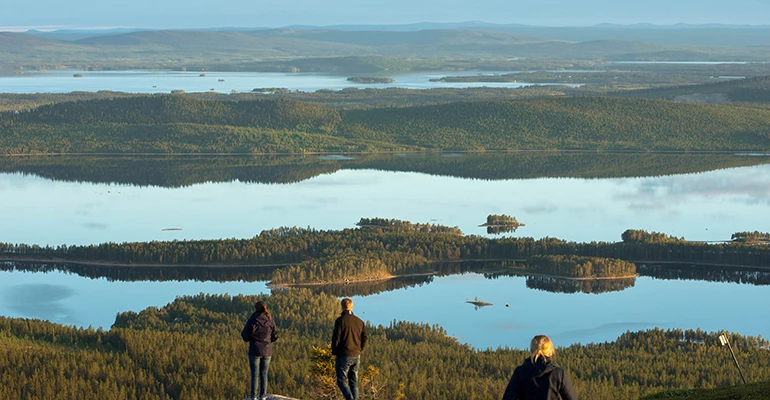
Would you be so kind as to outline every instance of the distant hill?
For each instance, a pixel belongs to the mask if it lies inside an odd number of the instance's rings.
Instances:
[[[0,119],[0,152],[9,154],[30,153],[123,153],[142,152],[165,153],[275,153],[424,151],[451,150],[477,151],[492,150],[567,150],[770,151],[770,110],[733,106],[690,104],[659,100],[600,97],[555,98],[511,101],[471,101],[425,106],[341,111],[317,104],[293,101],[237,101],[203,100],[171,95],[83,101],[48,105],[23,113],[4,113]]]
[[[704,103],[757,103],[766,104],[770,103],[770,76],[757,77],[705,84],[680,86],[629,91],[615,93],[615,95],[629,97],[666,98],[673,100]]]
[[[50,46],[63,46],[71,48],[78,47],[68,43],[63,43],[59,40],[42,37],[36,35],[8,32],[0,32],[0,54],[4,53],[19,52],[26,52],[38,48]]]
[[[315,29],[223,30],[170,30],[125,32],[114,31],[70,41],[53,39],[36,34],[0,33],[0,69],[12,70],[22,66],[27,69],[58,68],[81,69],[131,69],[142,68],[211,70],[215,68],[241,69],[258,62],[304,58],[359,57],[374,56],[407,60],[441,60],[448,61],[493,59],[502,64],[508,60],[574,60],[605,61],[644,60],[694,61],[767,61],[770,57],[770,44],[746,41],[737,46],[704,45],[676,44],[669,40],[657,43],[649,37],[623,35],[624,30],[599,29],[603,34],[594,36],[552,35],[550,30],[516,30],[466,29],[437,29],[410,31],[363,31]],[[736,30],[746,35],[770,31],[756,30]],[[653,30],[668,34],[673,30]],[[758,46],[746,46],[751,42]]]
[[[515,24],[494,24],[476,21],[470,22],[446,23],[420,23],[400,25],[337,25],[321,27],[315,26],[291,26],[286,28],[311,30],[326,29],[356,31],[370,30],[395,31],[411,31],[441,29],[483,30],[509,33],[569,41],[619,40],[632,41],[643,41],[667,44],[709,45],[724,46],[770,46],[770,25],[749,26],[743,25],[709,24],[677,24],[671,25],[637,24],[626,25],[610,24],[601,24],[583,27],[552,27]]]

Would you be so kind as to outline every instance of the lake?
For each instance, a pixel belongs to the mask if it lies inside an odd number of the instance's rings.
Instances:
[[[611,341],[624,332],[655,328],[703,329],[709,331],[728,330],[747,335],[767,335],[770,330],[770,309],[760,306],[770,300],[770,286],[684,280],[660,280],[647,277],[637,278],[633,286],[621,291],[598,294],[572,293],[557,293],[527,288],[525,277],[503,277],[489,280],[480,274],[471,273],[434,278],[428,283],[366,296],[353,296],[355,311],[361,318],[375,324],[387,325],[395,319],[441,325],[452,336],[479,349],[503,347],[524,348],[533,335],[546,333],[559,345]],[[0,315],[44,319],[67,325],[88,326],[110,328],[118,312],[165,305],[178,296],[202,293],[255,294],[268,292],[264,282],[208,282],[186,281],[154,282],[150,281],[122,282],[86,278],[62,272],[38,273],[0,271]],[[464,301],[476,297],[494,305],[478,308]],[[740,310],[753,309],[750,317]]]
[[[527,225],[507,235],[540,238],[548,236],[577,241],[619,241],[621,233],[628,228],[656,231],[693,240],[729,240],[732,232],[766,230],[770,219],[770,157],[729,155],[554,154],[466,154],[276,158],[236,157],[144,158],[92,158],[88,157],[0,158],[0,191],[6,228],[0,234],[1,242],[49,245],[134,241],[252,237],[263,230],[283,226],[309,226],[321,229],[351,228],[362,217],[382,217],[459,226],[465,234],[488,235],[481,225],[489,214],[510,214]],[[441,324],[451,335],[478,348],[503,346],[524,347],[533,334],[548,333],[559,345],[614,340],[621,332],[655,327],[735,331],[747,335],[769,334],[770,312],[763,306],[770,297],[767,283],[743,284],[686,279],[665,279],[645,274],[623,288],[595,294],[539,290],[550,286],[536,279],[517,276],[486,277],[477,273],[436,277],[355,297],[358,314],[376,324],[386,324],[394,319]],[[0,271],[0,315],[48,319],[58,323],[109,327],[117,312],[164,305],[179,295],[205,293],[253,294],[267,291],[264,280],[217,282],[192,277],[160,282],[150,279],[131,282],[102,278],[93,279],[59,271],[33,273]],[[476,297],[495,305],[476,309],[464,301]],[[750,319],[734,310],[753,309]],[[542,318],[542,309],[553,310],[554,317]]]
[[[15,76],[0,76],[0,92],[9,93],[65,93],[75,91],[83,91],[94,92],[104,90],[137,93],[168,93],[173,90],[183,90],[187,92],[216,92],[220,93],[249,92],[256,88],[286,88],[293,91],[313,92],[321,89],[338,90],[351,87],[362,88],[383,88],[392,87],[416,89],[485,87],[500,87],[513,88],[536,85],[536,82],[456,82],[452,83],[432,82],[428,80],[451,76],[479,75],[480,71],[443,71],[393,74],[394,83],[386,84],[363,84],[346,81],[349,76],[309,73],[226,72],[206,72],[203,78],[200,72],[157,70],[110,71],[82,71],[65,70],[27,73]],[[484,74],[504,74],[512,71],[483,71]],[[84,76],[76,79],[73,74],[81,74]]]
[[[101,164],[52,164],[48,170],[17,165],[3,166],[1,162],[20,163],[14,157],[0,159],[0,185],[5,225],[15,227],[0,233],[0,242],[52,245],[134,241],[237,238],[253,237],[263,230],[286,226],[340,229],[352,227],[362,217],[380,217],[460,227],[465,234],[486,234],[481,225],[489,214],[509,214],[525,224],[512,235],[539,238],[547,236],[576,241],[618,241],[625,229],[643,229],[700,241],[729,240],[732,232],[766,230],[770,223],[770,168],[768,156],[746,157],[728,156],[725,162],[745,162],[759,165],[671,175],[634,177],[634,170],[651,163],[649,174],[664,174],[667,170],[652,168],[679,156],[609,155],[477,155],[447,154],[442,157],[420,156],[394,157],[363,162],[352,156],[349,160],[291,159],[264,163],[248,158],[195,158],[180,167],[177,160],[147,166],[143,159],[128,161],[99,160]],[[624,162],[632,167],[620,177],[590,178],[591,174],[608,174]],[[696,164],[720,157],[715,155],[702,155],[697,158],[683,156],[683,163]],[[473,175],[473,170],[488,170],[490,174],[501,168],[498,175]],[[157,173],[164,175],[155,181],[138,181]],[[66,157],[43,159],[47,162],[77,160]],[[581,167],[585,177],[568,177]],[[681,165],[673,162],[668,170],[680,171]],[[492,178],[470,179],[458,173]],[[169,179],[177,179],[179,187],[168,184]],[[543,173],[527,173],[526,169],[540,169]],[[393,170],[403,166],[413,166],[405,171]],[[440,164],[444,170],[430,168]]]

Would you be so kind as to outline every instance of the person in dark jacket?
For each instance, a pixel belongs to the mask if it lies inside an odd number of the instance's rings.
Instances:
[[[364,322],[352,313],[353,300],[346,298],[341,301],[342,315],[336,319],[331,344],[332,353],[336,358],[335,368],[337,384],[346,400],[358,400],[358,371],[360,363],[360,355],[366,345],[368,337]]]
[[[250,397],[252,399],[264,400],[267,392],[268,376],[268,371],[272,353],[271,343],[278,339],[277,329],[274,321],[266,306],[266,302],[260,300],[255,305],[255,311],[250,317],[246,323],[241,333],[242,339],[250,344],[248,353],[251,376]],[[257,397],[257,382],[259,382],[259,397]]]
[[[554,349],[552,341],[546,335],[538,335],[533,338],[530,345],[531,356],[515,369],[503,396],[503,400],[578,400],[577,395],[568,376],[563,369],[553,364],[552,360]]]

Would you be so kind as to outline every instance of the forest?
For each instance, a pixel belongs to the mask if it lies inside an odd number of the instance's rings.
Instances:
[[[17,399],[55,398],[60,399],[104,398],[117,399],[183,399],[244,398],[248,384],[247,348],[238,334],[259,296],[202,295],[182,297],[163,307],[120,313],[109,330],[71,327],[35,320],[0,317],[0,397]],[[580,397],[595,400],[630,399],[670,389],[709,388],[737,385],[741,380],[717,338],[720,332],[656,329],[625,333],[613,342],[557,347],[556,362],[568,372]],[[500,397],[514,368],[527,356],[523,350],[507,348],[475,349],[448,336],[440,326],[395,321],[385,326],[368,326],[370,341],[361,360],[371,379],[363,386],[362,399],[391,399],[402,395],[406,398],[483,399]],[[317,399],[324,390],[316,364],[318,351],[327,345],[339,306],[336,296],[304,289],[290,289],[263,297],[277,322],[280,338],[275,344],[268,391],[303,399]],[[749,382],[770,381],[770,344],[765,338],[728,334]]]
[[[284,227],[264,231],[252,238],[240,239],[106,243],[83,246],[44,246],[24,244],[0,243],[0,257],[11,261],[93,263],[119,266],[186,265],[207,266],[266,266],[272,268],[273,283],[324,283],[381,279],[393,276],[430,273],[437,270],[436,264],[461,261],[512,261],[530,263],[549,273],[574,277],[628,276],[636,273],[634,265],[625,261],[648,264],[667,263],[719,266],[724,268],[766,270],[770,265],[770,245],[736,242],[711,243],[674,240],[664,234],[627,229],[620,237],[659,238],[655,240],[580,243],[545,237],[541,239],[509,237],[493,238],[462,234],[459,229],[430,224],[419,224],[383,218],[361,218],[358,229],[320,230],[310,228]],[[485,263],[479,263],[478,270],[486,270]]]
[[[621,260],[596,257],[584,257],[572,255],[538,255],[529,257],[526,264],[526,270],[532,272],[564,277],[575,278],[626,278],[636,276],[636,266],[632,263]]]
[[[195,99],[181,95],[150,95],[125,98],[102,99],[44,105],[31,110],[0,113],[0,154],[125,153],[261,153],[268,154],[322,152],[362,152],[532,150],[737,151],[760,151],[770,149],[770,138],[766,129],[770,122],[770,110],[728,105],[693,104],[640,98],[580,97],[458,102],[434,105],[358,110],[340,110],[319,104],[289,100],[224,101]]]

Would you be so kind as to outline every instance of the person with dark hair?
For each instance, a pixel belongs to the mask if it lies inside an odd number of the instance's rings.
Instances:
[[[523,363],[515,369],[504,393],[503,400],[578,400],[577,395],[567,374],[563,369],[553,364],[552,359],[555,352],[551,339],[544,335],[537,335],[530,341],[530,356]]]
[[[340,317],[336,319],[331,342],[332,353],[336,358],[335,368],[336,374],[336,382],[346,400],[358,400],[358,372],[360,364],[360,354],[364,350],[368,337],[364,322],[352,313],[353,301],[347,297],[340,301],[342,310]]]
[[[264,301],[261,300],[255,303],[255,311],[250,317],[246,323],[241,333],[242,338],[245,342],[249,342],[249,349],[248,353],[251,376],[250,395],[250,399],[255,399],[264,400],[267,392],[268,376],[268,371],[272,353],[271,343],[278,339],[278,335],[276,326],[271,314],[268,310]],[[257,386],[259,386],[259,395],[257,398]]]

